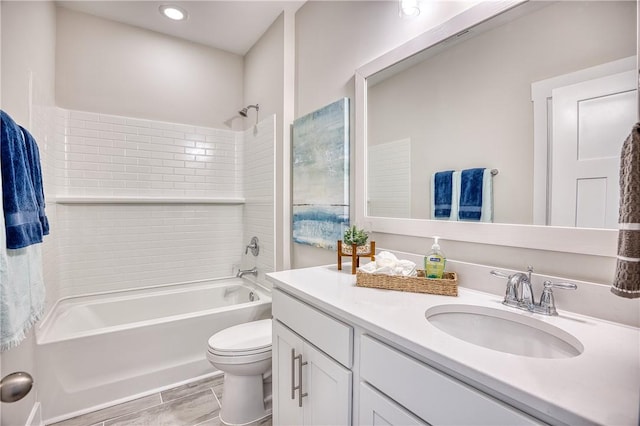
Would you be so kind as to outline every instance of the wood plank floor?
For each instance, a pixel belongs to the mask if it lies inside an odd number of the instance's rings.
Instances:
[[[205,379],[117,405],[49,425],[50,426],[134,426],[217,426],[222,425],[219,416],[223,395],[223,375]],[[271,426],[271,416],[250,426]]]

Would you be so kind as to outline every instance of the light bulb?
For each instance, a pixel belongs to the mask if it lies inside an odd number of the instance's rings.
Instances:
[[[168,5],[160,6],[160,10],[163,15],[170,19],[178,21],[185,19],[187,15],[186,11],[176,6]]]
[[[401,16],[406,17],[417,17],[420,13],[420,8],[418,0],[400,0],[400,12]]]

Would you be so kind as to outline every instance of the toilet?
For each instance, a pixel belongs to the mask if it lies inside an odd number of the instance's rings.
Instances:
[[[272,325],[272,319],[267,319],[240,324],[223,330],[211,336],[208,342],[207,358],[214,367],[224,372],[224,392],[220,416],[222,423],[230,425],[243,425],[263,418],[271,414],[271,409],[266,407],[265,397],[271,397],[263,392],[263,379],[271,373]]]

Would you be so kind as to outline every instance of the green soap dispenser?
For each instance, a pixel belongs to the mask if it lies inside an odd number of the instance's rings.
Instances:
[[[431,248],[431,252],[426,256],[424,258],[424,265],[425,273],[427,278],[433,278],[440,279],[443,277],[445,268],[446,258],[440,247],[438,243],[439,237],[435,236],[434,239],[435,241]]]

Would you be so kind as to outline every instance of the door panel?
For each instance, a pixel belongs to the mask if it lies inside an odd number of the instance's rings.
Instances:
[[[559,88],[553,90],[553,133],[551,179],[551,226],[574,226],[598,228],[617,228],[619,193],[618,183],[620,150],[636,119],[636,104],[635,71],[628,71]]]
[[[274,321],[272,355],[274,381],[273,379],[273,423],[276,425],[299,425],[303,424],[303,416],[302,409],[298,405],[298,393],[296,391],[292,399],[292,387],[300,382],[297,373],[298,369],[297,362],[292,359],[292,350],[294,350],[296,355],[302,354],[303,346],[302,339],[287,328],[278,321]]]
[[[303,391],[309,394],[304,399],[304,425],[351,425],[351,372],[309,344],[305,342],[303,359],[308,363],[304,368]]]

